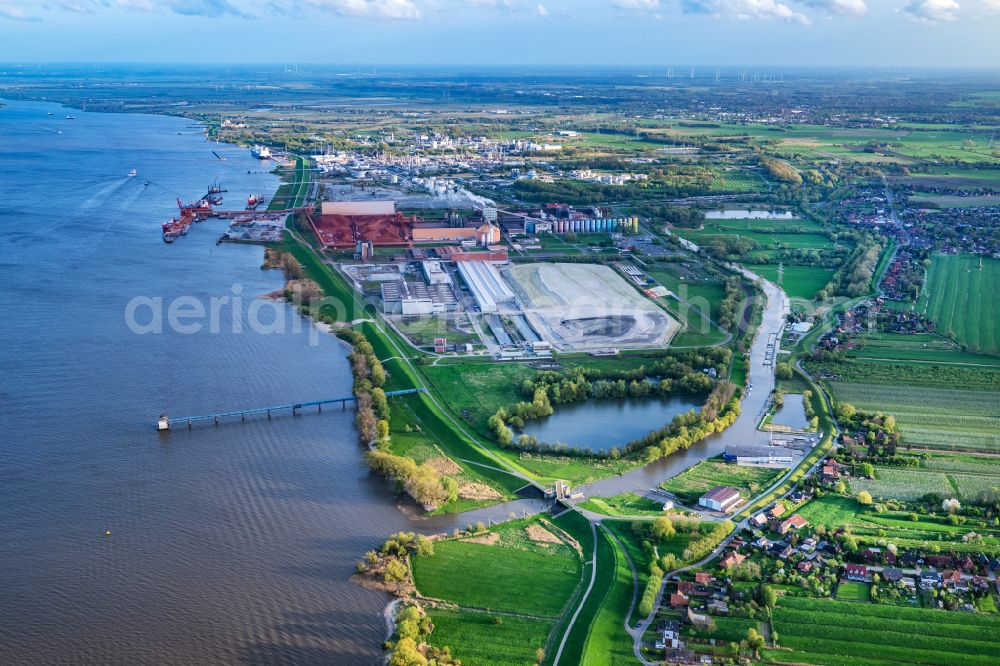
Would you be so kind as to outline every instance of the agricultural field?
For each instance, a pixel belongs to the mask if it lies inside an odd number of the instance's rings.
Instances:
[[[989,614],[974,614],[830,600],[784,597],[773,613],[773,628],[779,635],[779,645],[794,652],[766,651],[765,662],[780,664],[816,664],[820,666],[846,666],[850,664],[894,666],[906,664],[919,664],[957,666],[988,666],[1000,660],[1000,617]]]
[[[966,208],[1000,206],[1000,196],[994,195],[967,196],[949,195],[917,194],[908,197],[908,204],[913,207],[930,206],[938,208]]]
[[[921,467],[901,468],[876,466],[876,479],[850,479],[851,491],[867,490],[875,497],[915,500],[927,493],[933,492],[942,496],[954,497],[967,502],[979,501],[985,494],[1000,496],[1000,460],[992,458],[976,458],[969,456],[946,456],[934,455],[922,461]]]
[[[484,535],[435,542],[434,555],[413,558],[412,566],[415,585],[421,595],[468,607],[554,618],[560,615],[569,597],[579,582],[582,568],[580,555],[571,547],[561,542],[533,541],[526,530],[538,524],[537,518],[503,524]]]
[[[919,363],[933,363],[951,365],[966,365],[972,367],[987,367],[1000,369],[1000,357],[963,351],[958,344],[941,335],[929,333],[915,334],[869,333],[858,338],[855,342],[856,346],[846,352],[846,358],[897,361],[907,361]]]
[[[813,300],[816,294],[828,284],[834,273],[834,269],[815,266],[784,265],[781,286],[791,299]],[[749,270],[772,282],[778,283],[778,265],[772,264],[755,264],[746,266]]]
[[[715,459],[700,462],[676,476],[660,484],[661,488],[674,494],[682,502],[688,504],[696,504],[699,497],[709,490],[717,486],[732,486],[740,491],[746,500],[770,486],[788,470],[759,467],[748,467],[725,463]]]
[[[755,240],[758,250],[769,249],[811,249],[822,250],[834,248],[834,243],[827,236],[821,233],[821,227],[815,223],[807,220],[779,220],[711,219],[705,221],[702,229],[691,229],[677,228],[673,230],[676,234],[699,245],[709,244],[715,237],[736,236]]]
[[[980,258],[972,255],[934,255],[917,306],[918,310],[937,324],[938,330],[945,333],[952,332],[956,341],[967,345],[970,350],[1000,355],[1000,298],[996,298],[1000,290],[1000,260],[987,257],[982,259],[982,264],[980,269]]]
[[[895,499],[914,501],[929,493],[934,493],[944,497],[956,496],[958,492],[945,473],[910,468],[876,467],[876,479],[850,478],[849,485],[852,494],[863,490],[868,491],[874,498]]]
[[[439,648],[448,647],[454,657],[467,666],[521,666],[534,663],[536,650],[544,646],[554,623],[550,620],[524,618],[513,615],[495,615],[485,612],[461,609],[435,608],[429,610],[434,629],[427,642]]]
[[[711,183],[711,190],[715,192],[734,193],[741,194],[768,191],[769,185],[762,174],[756,171],[734,170],[717,169],[714,173],[714,177]]]
[[[854,498],[835,495],[827,495],[811,500],[796,511],[811,524],[807,530],[812,531],[818,525],[824,525],[827,529],[849,527],[861,545],[883,545],[887,542],[895,543],[900,549],[941,547],[944,540],[951,551],[976,553],[981,552],[1000,553],[1000,529],[982,522],[952,525],[941,517],[899,512],[876,513],[874,509],[860,505]],[[982,536],[981,540],[967,542],[962,539],[972,529]]]
[[[931,168],[926,172],[914,173],[897,179],[901,182],[925,187],[978,190],[983,188],[1000,189],[1000,169],[957,169],[949,167]]]
[[[968,450],[1000,453],[1000,393],[992,391],[974,391],[901,385],[868,384],[834,381],[829,384],[838,401],[849,403],[864,411],[881,411],[893,415],[902,431],[904,445],[913,447],[952,450]]]

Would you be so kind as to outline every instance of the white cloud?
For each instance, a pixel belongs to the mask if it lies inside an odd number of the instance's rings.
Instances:
[[[320,9],[326,10],[344,16],[388,19],[395,20],[415,20],[421,18],[421,12],[412,0],[305,0],[305,4]]]
[[[537,14],[542,17],[546,17],[550,14],[548,10],[543,4],[539,3],[536,8]]]
[[[987,10],[992,11],[1000,12],[1000,0],[982,0]]]
[[[683,12],[694,14],[706,14],[722,18],[732,18],[740,20],[761,19],[775,19],[793,22],[808,26],[811,22],[807,16],[793,10],[787,5],[775,0],[682,0],[681,4]]]
[[[941,22],[954,21],[958,19],[959,4],[954,0],[913,0],[909,4],[898,10],[915,20],[926,22]]]
[[[808,6],[823,10],[831,14],[853,16],[860,16],[866,14],[869,9],[866,0],[799,0],[804,4]]]
[[[19,7],[4,3],[5,4],[0,4],[0,18],[2,18],[19,21],[30,21],[34,19],[28,15]]]
[[[660,4],[659,0],[613,0],[613,5],[625,9],[629,9],[650,10],[658,8]]]

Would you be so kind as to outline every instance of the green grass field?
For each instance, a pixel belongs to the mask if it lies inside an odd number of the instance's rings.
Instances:
[[[836,596],[838,599],[854,601],[870,601],[871,597],[871,586],[869,583],[857,582],[842,582],[837,586]]]
[[[523,666],[534,663],[536,650],[544,646],[554,622],[550,621],[505,615],[499,616],[484,612],[457,609],[433,608],[429,613],[435,627],[427,642],[439,648],[449,647],[453,656],[467,666]],[[500,624],[495,623],[499,617]]]
[[[660,487],[675,495],[685,504],[696,504],[699,497],[709,490],[717,486],[731,486],[738,489],[746,499],[762,491],[771,485],[788,470],[757,467],[748,467],[725,463],[714,460],[707,460],[698,463],[680,474],[662,483]]]
[[[714,237],[738,236],[751,239],[757,243],[758,249],[815,249],[820,250],[833,248],[834,244],[828,237],[818,232],[818,226],[807,220],[713,220],[706,220],[703,229],[674,229],[678,235],[700,245],[710,244]],[[815,229],[804,233],[782,232],[782,228]]]
[[[555,618],[559,615],[579,581],[582,567],[579,557],[565,546],[541,545],[515,536],[522,532],[526,521],[516,521],[494,529],[510,539],[509,543],[505,540],[492,545],[461,540],[447,540],[436,543],[434,555],[414,558],[412,562],[413,575],[417,589],[422,595],[473,608],[497,610]]]
[[[782,287],[790,298],[796,298],[806,300],[813,300],[817,292],[824,288],[833,276],[834,270],[822,267],[785,265],[783,269]],[[778,266],[774,264],[755,264],[746,266],[748,269],[770,281],[777,283],[778,277]]]
[[[956,341],[966,344],[972,350],[1000,355],[1000,298],[996,297],[1000,289],[1000,260],[983,257],[981,270],[979,257],[968,255],[935,255],[917,305],[918,310],[935,322],[941,332],[953,331]]]
[[[593,497],[581,503],[579,508],[610,516],[659,516],[664,514],[662,502],[642,497],[634,493],[629,492],[610,497]]]
[[[611,540],[614,554],[614,562],[599,563],[599,567],[606,567],[613,570],[614,578],[591,624],[580,663],[585,666],[627,666],[635,663],[631,638],[624,628],[624,622],[632,601],[634,588],[633,577],[624,552],[619,544]]]
[[[767,659],[770,663],[816,664],[823,666],[845,664],[922,664],[946,666],[985,666],[997,663],[1000,658],[1000,619],[994,615],[962,613],[841,601],[784,597],[773,613],[773,627],[780,635],[780,645],[795,651],[784,654],[768,650]]]

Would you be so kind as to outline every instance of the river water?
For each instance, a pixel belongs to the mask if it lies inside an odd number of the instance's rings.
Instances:
[[[261,247],[214,244],[225,223],[206,221],[170,246],[161,241],[158,225],[176,211],[175,198],[196,199],[215,178],[228,190],[224,207],[240,207],[251,192],[273,193],[278,181],[244,150],[204,142],[199,129],[186,120],[154,116],[83,113],[44,103],[9,102],[0,109],[0,181],[4,186],[4,212],[0,214],[0,442],[0,662],[7,664],[379,664],[386,596],[361,589],[347,581],[359,556],[399,529],[434,531],[482,516],[415,521],[387,483],[369,473],[361,458],[350,410],[263,419],[156,434],[152,426],[162,410],[176,416],[349,395],[352,386],[344,346],[333,337],[315,332],[284,305],[267,305],[251,319],[253,298],[282,286],[280,273],[260,270]],[[163,298],[163,311],[179,296],[202,302],[239,295],[241,308],[220,307],[216,332],[181,333],[166,324],[162,333],[137,334],[127,325],[125,312],[133,297]],[[138,309],[137,323],[150,324],[152,308]],[[499,518],[511,507],[492,510]]]
[[[175,198],[195,199],[215,180],[227,188],[225,208],[239,208],[251,192],[273,193],[278,181],[244,150],[204,142],[200,128],[185,120],[155,116],[83,113],[44,103],[10,102],[0,109],[0,174],[5,204],[0,221],[0,432],[0,664],[379,664],[386,596],[349,583],[356,559],[396,530],[447,531],[466,523],[539,509],[541,503],[524,500],[460,516],[423,519],[385,481],[370,474],[361,459],[351,411],[335,410],[156,434],[152,424],[162,411],[178,416],[349,395],[352,385],[343,344],[305,324],[287,306],[255,298],[282,286],[280,273],[260,270],[260,247],[214,244],[225,223],[208,220],[171,245],[162,243],[158,225],[176,211]],[[765,283],[769,304],[750,360],[755,386],[736,425],[676,456],[585,489],[601,496],[654,485],[732,443],[759,440],[754,426],[772,385],[765,346],[787,306],[779,289]],[[199,305],[214,316],[169,322],[171,304]],[[166,320],[156,333],[156,311]]]

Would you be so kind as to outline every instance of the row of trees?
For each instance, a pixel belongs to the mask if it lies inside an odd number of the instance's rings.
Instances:
[[[339,329],[338,335],[352,344],[353,350],[349,356],[354,380],[354,391],[357,398],[356,422],[361,442],[369,448],[365,458],[371,469],[394,480],[416,501],[429,511],[457,498],[459,484],[452,478],[441,475],[434,467],[426,463],[418,465],[412,458],[396,455],[391,452],[389,415],[390,409],[383,387],[386,377],[384,367],[375,355],[372,345],[361,332]]]

